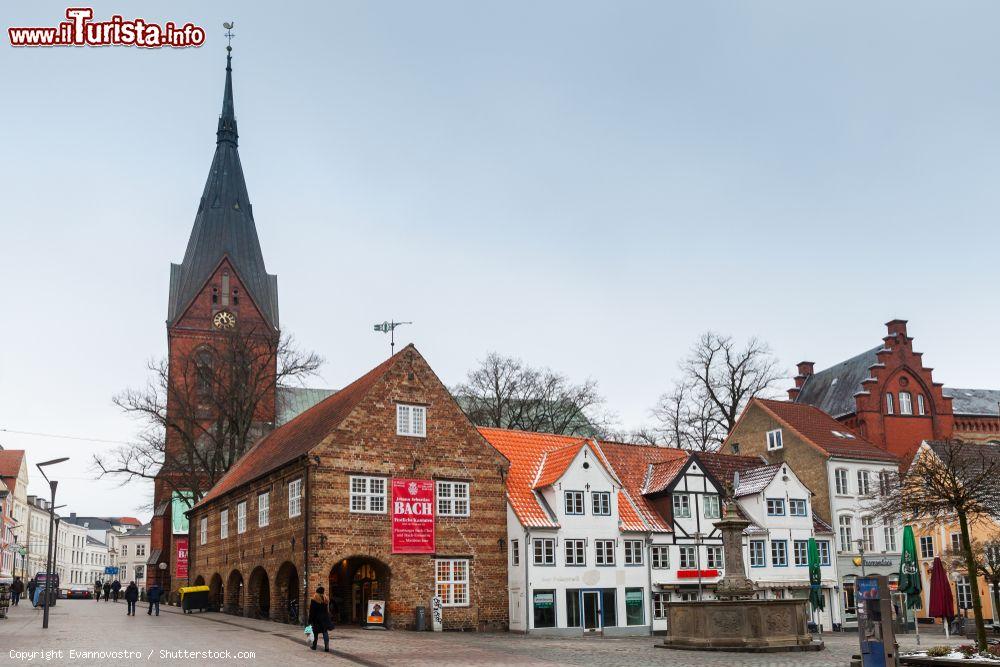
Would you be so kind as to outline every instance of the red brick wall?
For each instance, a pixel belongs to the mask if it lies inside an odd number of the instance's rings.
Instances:
[[[312,450],[308,485],[309,529],[309,594],[319,586],[329,587],[331,571],[345,559],[368,558],[381,571],[388,567],[388,624],[393,627],[412,627],[416,605],[428,607],[435,592],[435,557],[469,558],[470,562],[469,606],[444,608],[444,627],[506,629],[508,622],[506,538],[505,459],[484,440],[459,409],[444,386],[416,350],[410,346],[397,355],[397,361],[337,428]],[[384,476],[391,494],[390,481],[393,477],[463,481],[470,482],[470,516],[466,518],[435,518],[435,555],[391,554],[391,514],[361,514],[349,512],[349,476],[353,474]],[[271,554],[269,544],[284,550],[293,538],[304,537],[304,521],[291,522],[282,530],[272,526],[257,536],[254,522],[242,540],[218,541],[217,519],[219,502],[232,505],[243,495],[254,495],[259,484],[274,484],[275,477],[288,478],[292,473],[278,471],[265,480],[239,488],[193,513],[195,523],[204,513],[216,524],[214,544],[192,546],[193,563],[192,578],[202,575],[207,582],[217,572],[226,579],[225,569],[238,570],[246,583],[255,568],[262,567],[272,581],[285,556]],[[427,405],[427,438],[396,436],[396,402]],[[302,577],[306,572],[300,551],[287,555]],[[235,530],[235,510],[231,510],[231,536]],[[242,609],[250,609],[250,600],[244,599]]]

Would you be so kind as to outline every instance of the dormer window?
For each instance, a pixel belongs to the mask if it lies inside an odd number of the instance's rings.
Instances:
[[[901,415],[913,415],[911,393],[903,391],[899,393],[899,407]]]
[[[767,450],[770,451],[778,450],[783,448],[782,429],[776,429],[767,432]]]

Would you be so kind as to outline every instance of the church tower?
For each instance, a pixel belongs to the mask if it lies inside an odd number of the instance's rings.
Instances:
[[[165,462],[154,483],[154,513],[151,529],[151,553],[147,562],[147,587],[157,580],[167,592],[186,583],[188,525],[182,511],[189,507],[183,496],[190,493],[205,494],[211,482],[184,463],[190,460],[191,445],[222,421],[211,395],[213,382],[207,378],[227,376],[225,365],[232,361],[225,348],[238,335],[248,335],[275,348],[279,337],[277,277],[266,271],[238,151],[238,136],[233,94],[231,47],[227,47],[227,60],[222,110],[218,122],[215,152],[182,263],[171,265],[167,320],[169,379],[167,385]],[[255,398],[252,418],[259,433],[275,423],[275,387],[272,379]],[[276,377],[276,356],[262,356],[263,377]]]

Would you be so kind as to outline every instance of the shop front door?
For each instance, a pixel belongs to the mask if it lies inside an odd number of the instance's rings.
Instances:
[[[601,603],[599,591],[585,591],[582,593],[583,605],[583,625],[585,633],[592,633],[601,631]]]

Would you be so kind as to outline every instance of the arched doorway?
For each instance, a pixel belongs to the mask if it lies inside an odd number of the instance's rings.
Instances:
[[[380,561],[369,557],[360,556],[345,559],[336,564],[331,570],[329,578],[329,587],[331,602],[331,610],[334,620],[343,623],[364,624],[366,620],[368,601],[372,599],[385,601],[388,608],[391,572],[389,567]]]
[[[199,575],[195,580],[193,584],[195,586],[204,586],[205,584],[205,580],[203,576]]]
[[[249,606],[247,615],[252,618],[260,618],[265,619],[269,618],[270,610],[270,585],[268,576],[263,567],[258,566],[251,573],[249,581]]]
[[[242,574],[237,570],[233,570],[230,574],[225,588],[224,601],[224,607],[223,611],[230,614],[239,615],[243,615],[244,597],[244,584]]]
[[[273,610],[273,619],[281,622],[297,623],[301,613],[302,606],[299,576],[295,565],[290,562],[286,561],[278,569],[275,580],[275,606]]]
[[[219,573],[214,573],[209,583],[210,591],[209,595],[210,599],[210,605],[213,610],[220,610],[223,608],[224,590],[222,579]]]

